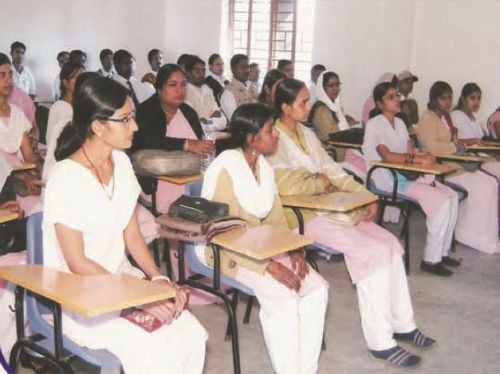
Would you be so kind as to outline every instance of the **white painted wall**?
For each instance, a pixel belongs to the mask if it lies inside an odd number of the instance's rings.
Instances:
[[[483,120],[500,104],[500,76],[499,72],[500,50],[500,35],[497,30],[500,2],[495,0],[317,0],[315,40],[312,63],[323,63],[340,75],[343,86],[344,105],[347,112],[359,118],[363,103],[373,88],[374,83],[380,74],[387,71],[398,72],[408,68],[421,79],[415,86],[414,95],[422,109],[426,106],[430,85],[437,80],[446,80],[453,86],[457,99],[464,83],[474,81],[483,89],[483,104],[479,116]]]
[[[182,52],[198,53],[202,58],[207,59],[209,54],[219,50],[220,26],[222,0],[35,0],[1,0],[2,21],[0,23],[0,51],[8,54],[10,50],[10,43],[15,40],[23,41],[27,46],[27,65],[31,67],[36,76],[38,94],[41,101],[49,99],[53,81],[58,72],[56,56],[60,50],[84,49],[88,55],[87,70],[97,70],[99,66],[99,51],[103,48],[108,47],[114,50],[121,48],[128,49],[135,57],[137,61],[136,77],[141,77],[149,68],[147,61],[147,52],[152,48],[160,48],[164,53],[166,62],[174,62]]]

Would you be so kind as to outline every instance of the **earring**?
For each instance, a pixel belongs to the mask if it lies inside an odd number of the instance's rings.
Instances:
[[[251,153],[251,155],[255,157],[256,156],[256,152],[254,148]]]

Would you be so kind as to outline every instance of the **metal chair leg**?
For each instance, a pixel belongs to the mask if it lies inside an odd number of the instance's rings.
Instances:
[[[239,294],[238,290],[235,289],[233,293],[233,296],[231,300],[231,305],[233,309],[234,313],[236,313],[237,306]],[[225,336],[224,340],[227,341],[231,338],[232,334],[231,325],[231,321],[229,317],[228,320]]]
[[[249,296],[243,321],[243,324],[249,324],[249,322],[252,310],[253,305],[255,298],[255,296]]]
[[[157,267],[160,267],[161,263],[161,261],[158,246],[158,239],[154,239],[152,243],[152,246],[155,263]]]

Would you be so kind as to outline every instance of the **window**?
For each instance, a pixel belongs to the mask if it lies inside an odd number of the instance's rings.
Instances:
[[[288,59],[294,62],[295,70],[295,76],[299,79],[308,81],[312,55],[314,10],[315,0],[229,0],[228,51],[231,56],[237,53],[246,54],[251,62],[258,62],[264,74],[267,69],[275,68],[279,59]]]

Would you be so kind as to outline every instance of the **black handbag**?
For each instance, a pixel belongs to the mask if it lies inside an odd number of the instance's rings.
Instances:
[[[177,217],[185,219],[189,221],[203,223],[227,216],[229,212],[229,208],[228,204],[210,201],[200,197],[194,197],[183,195],[171,204],[169,211],[169,215],[173,217]]]
[[[352,128],[348,129],[329,134],[329,140],[332,141],[347,143],[356,144],[363,144],[364,134],[364,129],[360,128]]]

